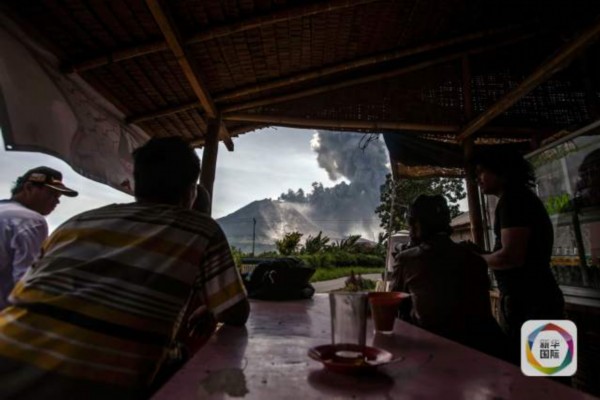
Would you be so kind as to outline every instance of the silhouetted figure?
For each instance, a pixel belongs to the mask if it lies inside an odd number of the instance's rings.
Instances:
[[[411,293],[412,305],[408,320],[435,333],[496,356],[501,357],[506,348],[505,338],[493,317],[491,310],[486,262],[478,255],[451,240],[450,213],[444,196],[433,196],[421,195],[414,201],[409,210],[408,219],[412,247],[398,253],[395,257],[392,278],[392,290]]]
[[[476,168],[477,181],[484,194],[493,195],[499,198],[495,211],[494,232],[496,237],[493,252],[482,256],[493,271],[500,291],[500,323],[512,342],[512,355],[515,362],[519,359],[521,325],[529,319],[562,319],[564,303],[563,296],[550,269],[550,262],[553,245],[553,228],[549,217],[543,204],[533,191],[535,176],[531,165],[518,153],[501,149],[491,149],[484,151],[480,151],[472,161]]]

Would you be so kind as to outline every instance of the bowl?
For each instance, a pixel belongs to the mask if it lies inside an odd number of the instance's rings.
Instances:
[[[374,372],[377,367],[391,362],[393,357],[391,353],[385,350],[368,346],[362,346],[355,344],[337,344],[333,345],[329,344],[314,347],[308,350],[308,356],[314,360],[322,363],[325,368],[337,373],[350,374],[361,374]]]

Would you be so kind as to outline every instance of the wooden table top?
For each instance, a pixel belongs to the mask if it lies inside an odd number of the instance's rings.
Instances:
[[[594,397],[548,379],[524,376],[518,367],[466,347],[399,320],[392,336],[373,335],[370,326],[367,344],[385,349],[404,360],[380,368],[380,373],[372,376],[347,376],[324,370],[321,364],[308,358],[307,351],[311,347],[330,343],[331,322],[327,295],[317,295],[311,300],[280,302],[251,301],[252,312],[245,328],[223,326],[201,350],[156,393],[153,399],[219,399],[234,398],[257,399],[313,399],[336,398],[373,399],[545,399],[593,399]]]

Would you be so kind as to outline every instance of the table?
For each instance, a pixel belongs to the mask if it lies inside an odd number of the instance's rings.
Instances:
[[[328,297],[322,294],[310,300],[283,302],[251,301],[252,312],[245,328],[223,326],[197,354],[160,389],[153,398],[157,400],[242,398],[249,399],[313,399],[336,398],[371,399],[545,399],[594,399],[589,395],[545,378],[527,377],[515,366],[433,334],[402,321],[396,321],[394,334],[390,336],[370,334],[367,343],[391,351],[395,357],[402,356],[403,360],[380,368],[381,373],[373,376],[356,377],[336,374],[323,369],[322,365],[308,358],[307,351],[310,347],[330,343],[331,330]]]

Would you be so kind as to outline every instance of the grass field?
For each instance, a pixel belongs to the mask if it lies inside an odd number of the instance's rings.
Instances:
[[[316,282],[334,279],[346,276],[350,276],[352,270],[356,274],[379,274],[383,272],[383,268],[379,267],[374,268],[372,267],[337,267],[335,268],[321,268],[317,269],[315,273],[311,279],[311,282]]]

